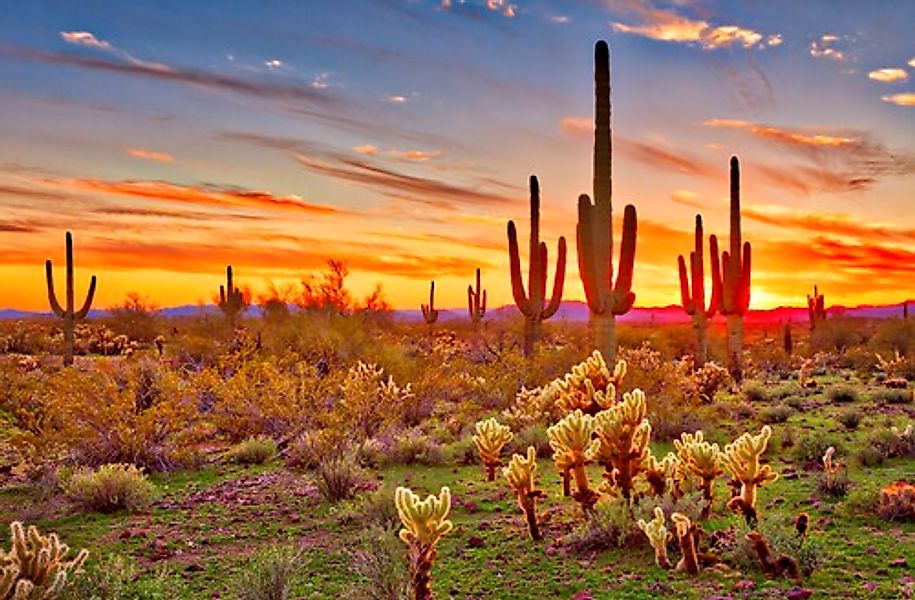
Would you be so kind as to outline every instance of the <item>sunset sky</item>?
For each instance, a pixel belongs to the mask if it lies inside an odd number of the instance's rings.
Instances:
[[[74,231],[79,300],[93,272],[99,279],[95,307],[109,307],[134,290],[164,306],[211,301],[230,262],[240,283],[262,292],[268,281],[287,284],[321,268],[329,257],[348,261],[352,289],[362,297],[379,282],[395,308],[418,308],[435,278],[438,306],[462,306],[475,268],[480,266],[492,306],[511,302],[505,225],[512,217],[526,240],[528,224],[527,178],[536,173],[543,189],[542,237],[549,243],[552,263],[559,234],[571,243],[565,298],[582,299],[574,247],[577,196],[591,191],[594,41],[608,39],[612,63],[614,215],[621,218],[625,203],[635,204],[640,215],[634,290],[638,307],[678,303],[676,257],[691,250],[694,214],[702,212],[708,232],[727,238],[727,158],[741,156],[744,237],[754,244],[753,308],[800,304],[816,282],[831,304],[895,303],[915,294],[915,2],[643,0],[346,0],[195,2],[20,1],[4,3],[0,50],[0,307],[48,310],[42,261],[53,258],[63,285],[64,230]]]

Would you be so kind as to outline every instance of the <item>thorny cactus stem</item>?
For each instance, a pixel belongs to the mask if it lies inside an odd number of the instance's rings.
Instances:
[[[580,410],[576,410],[547,430],[550,445],[553,450],[553,457],[557,470],[564,475],[564,488],[570,475],[575,482],[577,491],[572,496],[582,507],[585,512],[589,512],[599,497],[598,493],[590,489],[588,476],[584,466],[592,461],[590,457],[599,444],[598,440],[591,440],[594,429],[594,417],[585,414]]]
[[[715,283],[714,277],[711,297],[707,308],[705,300],[704,265],[704,237],[702,219],[701,215],[696,215],[695,226],[695,238],[694,249],[689,256],[689,272],[684,258],[681,254],[678,258],[678,264],[681,292],[681,303],[684,311],[691,316],[696,339],[695,364],[700,367],[707,362],[707,336],[708,320],[712,318],[717,310],[722,288]],[[713,271],[719,270],[717,252],[712,252],[711,257]]]
[[[705,502],[701,515],[702,520],[709,518],[714,498],[714,479],[724,472],[722,468],[719,446],[708,442],[703,439],[703,433],[700,429],[695,434],[683,433],[679,440],[674,440],[674,444],[681,463],[694,475],[700,478]]]
[[[513,455],[507,467],[503,468],[503,473],[516,497],[519,507],[525,513],[529,534],[532,540],[538,541],[542,539],[538,525],[536,507],[536,500],[544,496],[544,493],[535,487],[535,473],[537,469],[536,458],[536,451],[533,446],[529,446],[525,457],[518,454]]]
[[[77,311],[74,304],[74,284],[73,245],[72,234],[68,231],[65,236],[66,244],[66,309],[59,303],[54,288],[52,260],[48,259],[45,264],[47,289],[50,306],[54,314],[64,321],[64,366],[71,366],[74,361],[74,330],[76,322],[86,319],[93,300],[96,287],[96,275],[91,276],[89,288],[86,298],[82,307]]]
[[[666,570],[671,568],[667,553],[667,542],[670,535],[665,524],[664,510],[660,507],[655,507],[654,512],[654,518],[647,522],[641,518],[638,522],[638,526],[645,534],[655,552],[655,561],[657,566]]]
[[[476,434],[472,438],[487,472],[487,481],[494,481],[496,469],[502,464],[500,456],[503,446],[513,439],[513,434],[508,426],[500,424],[494,417],[475,423]]]
[[[441,488],[439,496],[430,495],[424,500],[405,487],[397,487],[395,494],[395,504],[401,521],[404,527],[399,532],[400,539],[408,545],[408,555],[411,573],[411,582],[415,600],[432,600],[431,581],[431,570],[436,557],[436,546],[439,540],[452,529],[453,525],[447,518],[450,509],[451,499],[449,487]]]
[[[771,436],[771,428],[767,425],[762,428],[759,434],[755,436],[749,433],[745,433],[732,443],[726,446],[720,458],[722,463],[741,484],[740,495],[728,503],[730,508],[741,508],[751,521],[750,516],[755,516],[755,511],[757,495],[757,488],[761,485],[772,482],[778,479],[778,474],[773,471],[770,466],[760,464],[760,457],[766,449],[768,441]]]

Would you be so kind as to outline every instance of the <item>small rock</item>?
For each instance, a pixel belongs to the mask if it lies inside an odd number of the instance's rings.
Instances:
[[[813,590],[808,588],[794,588],[787,591],[786,594],[786,598],[789,600],[805,600],[809,598],[813,595]]]
[[[903,558],[898,559],[894,560],[890,563],[890,567],[899,568],[908,568],[908,564],[907,559]]]

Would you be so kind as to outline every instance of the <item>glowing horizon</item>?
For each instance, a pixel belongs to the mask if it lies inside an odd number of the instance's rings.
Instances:
[[[593,41],[606,38],[612,47],[614,217],[630,202],[640,211],[635,273],[636,307],[679,304],[676,258],[692,249],[693,215],[703,214],[706,232],[728,240],[728,157],[741,156],[744,239],[754,244],[752,309],[802,305],[816,283],[832,305],[896,304],[915,297],[915,219],[911,197],[915,187],[915,51],[909,35],[915,7],[894,5],[894,20],[865,20],[878,6],[832,11],[827,2],[751,7],[712,2],[616,1],[581,3],[374,0],[345,11],[332,2],[234,6],[231,15],[210,6],[186,6],[180,13],[138,3],[90,11],[33,4],[11,8],[0,46],[0,198],[0,280],[5,281],[2,308],[47,311],[43,261],[53,259],[58,286],[63,280],[64,230],[74,233],[77,295],[85,291],[90,273],[99,277],[95,308],[113,307],[134,291],[163,307],[212,302],[228,263],[257,296],[270,281],[282,285],[323,270],[326,259],[344,259],[350,267],[349,286],[360,299],[380,283],[395,309],[419,308],[434,278],[438,307],[460,308],[478,266],[492,307],[511,304],[505,224],[513,218],[524,241],[528,231],[527,177],[538,174],[543,194],[541,233],[553,254],[559,234],[570,243],[564,300],[584,298],[574,256],[577,194],[591,192]]]

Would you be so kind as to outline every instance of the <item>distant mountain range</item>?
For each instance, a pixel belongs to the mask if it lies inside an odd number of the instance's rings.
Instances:
[[[690,319],[678,304],[664,307],[633,308],[629,313],[618,318],[625,323],[648,323],[665,324],[688,323]],[[828,309],[829,316],[843,315],[854,318],[884,319],[902,316],[902,303],[891,305],[865,305],[854,307],[833,306]],[[784,322],[801,323],[808,320],[807,307],[779,307],[765,310],[751,310],[745,321],[749,323],[761,323]],[[570,322],[584,322],[588,320],[589,309],[582,301],[564,301],[554,319]],[[172,317],[183,317],[204,314],[217,314],[218,309],[211,305],[185,305],[161,309],[162,314]],[[51,318],[50,312],[32,312],[13,309],[2,309],[0,313],[0,319],[6,320]],[[467,319],[466,308],[456,309],[440,309],[440,321]],[[423,318],[420,309],[393,310],[397,318],[407,321],[419,321]],[[510,316],[518,313],[513,305],[506,305],[488,311],[487,316]],[[105,316],[106,310],[91,310],[90,318]],[[260,308],[252,305],[247,314],[253,316],[260,316]]]

